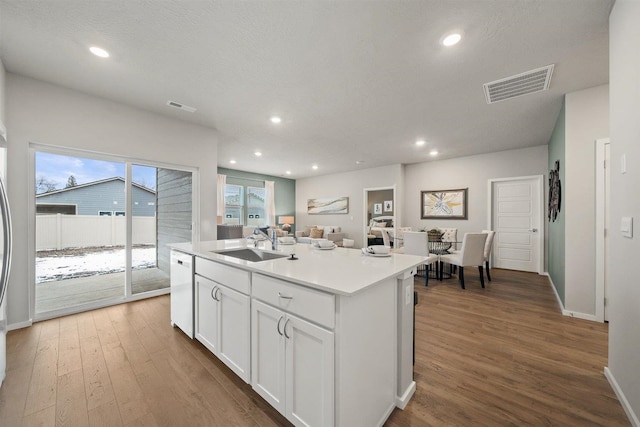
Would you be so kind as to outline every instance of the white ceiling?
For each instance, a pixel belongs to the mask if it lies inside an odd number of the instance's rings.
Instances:
[[[562,103],[562,94],[608,83],[608,15],[614,0],[538,0],[306,1],[220,1],[118,0],[104,1],[70,0],[0,1],[0,56],[7,70],[219,130],[219,162],[221,166],[279,176],[289,169],[296,178],[398,163],[407,164],[432,160],[428,153],[434,147],[440,152],[439,159],[547,144]],[[556,64],[550,90],[489,105],[485,101],[482,84],[550,64]],[[461,44],[447,49],[438,43],[443,35],[457,28],[465,33]],[[170,99],[198,109],[195,113],[174,110],[164,104]],[[94,44],[111,52],[109,59],[99,59],[87,51]],[[271,115],[280,115],[284,121],[277,126],[268,121]],[[419,137],[429,141],[420,149],[413,144]],[[253,155],[255,149],[265,153],[260,159]],[[233,157],[237,165],[227,163]]]

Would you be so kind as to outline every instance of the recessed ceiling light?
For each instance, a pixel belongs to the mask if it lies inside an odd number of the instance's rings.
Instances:
[[[365,161],[361,160],[356,160],[355,164],[356,163],[358,165],[365,163]]]
[[[236,164],[236,160],[233,160],[233,159],[228,162],[231,164]]]
[[[438,155],[438,151],[436,150],[431,150],[429,154],[432,156],[434,156]]]
[[[452,33],[447,35],[442,39],[442,44],[445,46],[449,47],[459,43],[462,37],[461,34],[457,33]]]
[[[100,47],[93,46],[89,48],[90,52],[99,57],[103,58],[107,58],[110,56],[108,52]]]
[[[256,151],[255,153],[254,151],[254,155],[258,157],[262,156],[262,153],[260,151]]]
[[[316,164],[312,165],[312,169],[317,170],[318,169],[318,165],[314,165]]]
[[[415,143],[416,146],[423,146],[427,143],[426,142],[424,139],[419,139],[421,140],[417,140]]]
[[[270,119],[271,122],[275,124],[277,124],[281,123],[282,119],[280,117],[276,116],[272,116]]]
[[[287,174],[285,175],[291,175],[291,171],[289,170],[288,169],[285,173]]]

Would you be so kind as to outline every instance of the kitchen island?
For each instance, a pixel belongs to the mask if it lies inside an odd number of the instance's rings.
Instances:
[[[279,258],[253,262],[235,257],[233,251],[247,251],[247,240],[241,239],[170,245],[173,250],[193,257],[194,317],[195,337],[273,406],[296,425],[323,426],[382,426],[395,407],[404,408],[416,389],[412,374],[413,300],[413,277],[416,266],[424,262],[425,257],[407,255],[369,256],[356,249],[337,248],[325,250],[306,244],[280,245],[277,251],[258,250],[264,257],[283,255]],[[270,242],[261,242],[260,246],[271,248]],[[290,261],[288,255],[293,253],[299,259]]]

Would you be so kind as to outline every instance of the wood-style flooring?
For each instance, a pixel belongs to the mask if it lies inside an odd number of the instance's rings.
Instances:
[[[468,274],[465,291],[460,289],[456,280],[431,281],[427,289],[422,278],[415,280],[420,302],[416,308],[416,393],[404,411],[396,409],[387,422],[387,426],[522,426],[624,426],[630,424],[603,374],[603,367],[607,365],[607,325],[562,316],[546,277],[528,273],[492,270],[492,281],[482,290],[476,275]],[[10,332],[7,337],[8,373],[0,392],[0,426],[273,426],[290,424],[194,339],[190,340],[178,329],[170,328],[168,295],[37,323],[28,328]]]

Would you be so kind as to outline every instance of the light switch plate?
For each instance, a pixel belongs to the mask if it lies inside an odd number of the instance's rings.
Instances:
[[[626,169],[626,154],[622,154],[620,159],[621,161],[621,174],[625,174],[627,170]]]
[[[632,238],[633,236],[633,218],[631,217],[622,217],[620,230],[623,237]]]

